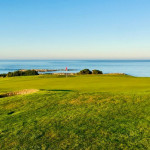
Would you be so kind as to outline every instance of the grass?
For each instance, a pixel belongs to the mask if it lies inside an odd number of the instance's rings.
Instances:
[[[122,75],[83,75],[73,76],[66,78],[64,76],[44,75],[38,76],[17,77],[7,78],[0,78],[0,94],[4,94],[10,92],[19,91],[25,89],[39,89],[37,93],[0,98],[0,149],[19,149],[23,150],[40,149],[61,150],[65,149],[74,150],[89,150],[106,149],[110,150],[123,149],[145,149],[150,149],[150,78],[140,78]]]

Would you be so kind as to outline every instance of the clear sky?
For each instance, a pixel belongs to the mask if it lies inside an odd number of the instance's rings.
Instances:
[[[0,59],[150,59],[150,0],[0,0]]]

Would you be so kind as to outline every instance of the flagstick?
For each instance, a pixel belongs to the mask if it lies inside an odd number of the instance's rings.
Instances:
[[[66,71],[66,79],[67,77],[67,69]]]
[[[68,68],[66,67],[65,71],[66,69],[66,77],[67,79],[67,74]]]

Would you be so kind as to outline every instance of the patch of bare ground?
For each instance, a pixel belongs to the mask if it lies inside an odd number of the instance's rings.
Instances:
[[[23,95],[30,94],[40,91],[36,89],[25,89],[23,90],[17,91],[4,94],[0,95],[0,98],[12,96],[19,95]]]

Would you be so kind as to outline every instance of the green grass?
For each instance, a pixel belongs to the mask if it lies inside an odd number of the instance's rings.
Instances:
[[[65,149],[74,150],[89,150],[106,149],[110,150],[123,149],[129,150],[130,149],[144,149],[142,150],[150,149],[150,78],[142,78],[120,75],[87,75],[71,76],[67,78],[63,76],[51,75],[41,75],[39,76],[16,77],[8,78],[0,78],[0,94],[27,89],[40,89],[37,93],[0,98],[0,149],[4,149],[8,150],[13,149],[29,150],[33,149],[37,150],[40,149],[61,150]]]

